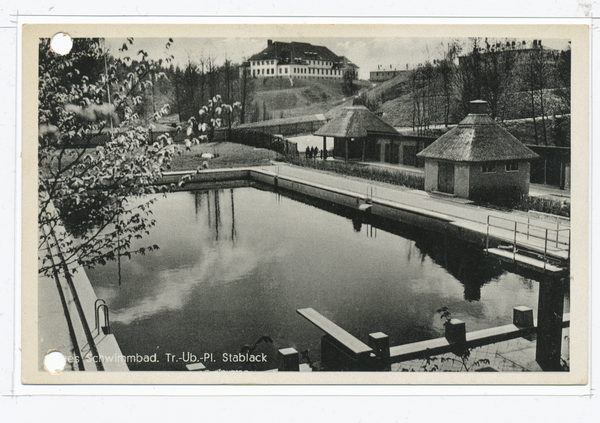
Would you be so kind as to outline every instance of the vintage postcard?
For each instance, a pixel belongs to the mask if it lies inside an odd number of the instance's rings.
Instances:
[[[23,26],[22,99],[22,384],[500,384],[547,385],[586,384],[588,376],[588,333],[589,27],[582,25],[64,25],[27,24]]]

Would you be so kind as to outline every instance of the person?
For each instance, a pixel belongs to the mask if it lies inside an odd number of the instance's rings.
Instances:
[[[311,151],[309,146],[306,147],[305,157],[308,159],[310,158]]]
[[[318,147],[315,146],[314,153],[314,157],[317,158],[318,158],[318,155],[319,151]]]

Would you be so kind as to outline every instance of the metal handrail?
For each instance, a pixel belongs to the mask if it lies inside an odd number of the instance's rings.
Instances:
[[[106,334],[110,334],[109,307],[103,299],[97,299],[95,302],[95,322],[96,326],[95,327],[98,331],[99,336],[101,328],[99,324],[99,312],[101,308],[103,310],[104,320],[104,326],[106,329]],[[99,304],[97,303],[102,302]]]
[[[559,248],[560,244],[565,246],[564,250],[570,249],[570,228],[557,229],[550,229],[540,226],[499,217],[491,215],[488,215],[487,220],[487,236],[489,237],[489,227],[510,231],[514,231],[518,234],[527,235],[527,240],[531,237],[546,241],[548,234],[547,230],[556,232],[555,240],[555,248],[563,250],[563,248]],[[516,224],[514,229],[505,226],[495,225],[489,221],[492,218]],[[518,231],[518,224],[527,225],[528,229],[528,232]],[[544,232],[544,236],[538,235],[530,230],[531,227]],[[560,234],[566,232],[566,240],[563,241]]]
[[[518,223],[520,222],[515,222],[517,227],[516,229],[509,228],[504,226],[500,226],[491,224],[488,225],[488,231],[487,235],[489,236],[489,228],[496,228],[508,231],[515,232],[518,234],[528,235],[528,239],[530,237],[546,241],[546,231],[555,231],[555,230],[544,228],[540,228],[540,230],[544,231],[544,236],[540,236],[535,234],[525,232],[518,230]],[[567,250],[570,246],[570,229],[562,229],[558,232],[566,232],[567,234],[563,236],[558,233],[555,240],[555,248],[561,250]],[[561,246],[565,246],[562,249]]]
[[[548,254],[549,241],[553,244],[555,249],[559,251],[567,251],[567,259],[570,259],[570,248],[571,232],[570,228],[565,228],[551,229],[531,224],[529,220],[525,223],[491,215],[487,215],[486,242],[486,249],[489,249],[490,228],[496,228],[513,232],[513,263],[516,259],[517,245],[517,234],[527,235],[528,241],[530,237],[542,240],[544,241],[544,270],[545,270]],[[492,218],[514,224],[514,228],[491,223]],[[519,224],[523,225],[527,225],[527,232],[519,231]],[[532,226],[536,230],[543,231],[543,236],[538,234],[531,230]],[[566,236],[560,234],[566,232]],[[550,235],[553,239],[548,239]],[[555,237],[552,231],[556,233]],[[566,237],[566,240],[562,240]]]

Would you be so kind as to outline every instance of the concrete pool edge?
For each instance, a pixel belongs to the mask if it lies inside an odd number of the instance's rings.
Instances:
[[[65,316],[65,323],[70,326],[69,335],[73,347],[77,354],[73,355],[61,351],[67,360],[67,364],[71,364],[83,371],[129,371],[125,359],[115,337],[109,330],[105,333],[102,329],[100,319],[96,325],[97,304],[102,300],[97,297],[85,270],[81,266],[68,265],[69,274],[55,272],[56,288],[63,299],[62,306]],[[44,313],[44,309],[56,305],[51,303],[40,303],[39,298],[37,307],[40,318]],[[52,243],[50,238],[45,242],[57,254],[61,254],[59,243]],[[48,278],[38,275],[38,284],[48,282]],[[59,222],[52,231],[65,231]],[[49,213],[58,213],[51,204],[49,208]],[[44,357],[40,357],[38,351],[38,362],[43,361]],[[48,227],[43,230],[49,231]]]
[[[352,209],[359,213],[364,213],[440,233],[481,246],[486,246],[485,228],[469,227],[457,218],[441,213],[383,199],[372,198],[367,195],[299,178],[281,175],[276,171],[258,168],[233,168],[229,169],[205,170],[200,172],[188,171],[166,173],[157,185],[173,184],[175,191],[199,188],[209,188],[246,186],[254,182],[293,192],[326,201]],[[72,319],[82,326],[87,334],[94,333],[94,347],[98,348],[97,354],[90,354],[90,343],[83,339],[76,343],[87,346],[87,351],[82,351],[83,357],[105,357],[124,357],[113,334],[103,334],[95,325],[96,304],[98,300],[84,269],[78,267],[71,281],[61,281],[63,291],[72,290],[66,295],[73,299],[66,314],[82,317]],[[84,370],[129,371],[125,361],[121,359],[109,358],[102,361],[101,366],[88,365]],[[491,244],[499,243],[501,239],[493,239]]]
[[[358,192],[332,186],[326,184],[292,176],[279,174],[278,168],[273,165],[273,170],[253,167],[221,169],[197,171],[181,171],[165,173],[159,184],[169,184],[177,190],[187,190],[197,188],[206,188],[211,182],[215,184],[214,188],[223,187],[231,187],[231,183],[238,181],[258,182],[269,186],[293,192],[329,202],[355,210],[359,213],[368,213],[374,216],[433,231],[485,248],[494,248],[503,243],[507,243],[507,234],[487,234],[486,225],[463,216],[453,216],[434,210],[430,210],[396,201],[371,196]],[[496,210],[490,213],[509,216],[510,214]],[[366,179],[363,183],[370,183]]]

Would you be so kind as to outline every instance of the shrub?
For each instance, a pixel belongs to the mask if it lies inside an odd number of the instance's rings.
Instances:
[[[335,173],[350,176],[358,177],[364,179],[388,183],[407,187],[413,189],[424,190],[424,176],[419,174],[415,174],[404,172],[399,169],[380,168],[367,165],[334,161],[312,160],[308,160],[300,158],[287,158],[288,162],[296,165]]]
[[[524,211],[533,211],[565,217],[570,217],[570,203],[566,201],[561,201],[550,198],[534,197],[526,195],[517,200],[513,198],[507,198],[505,193],[499,193],[496,198],[489,198],[488,201],[483,201],[482,199],[476,200],[476,204],[493,208],[502,209],[508,209]]]
[[[471,198],[476,202],[509,208],[513,208],[519,204],[522,200],[522,193],[518,186],[507,186],[505,187],[499,187],[492,189],[485,188],[485,189],[474,190],[471,194]]]

